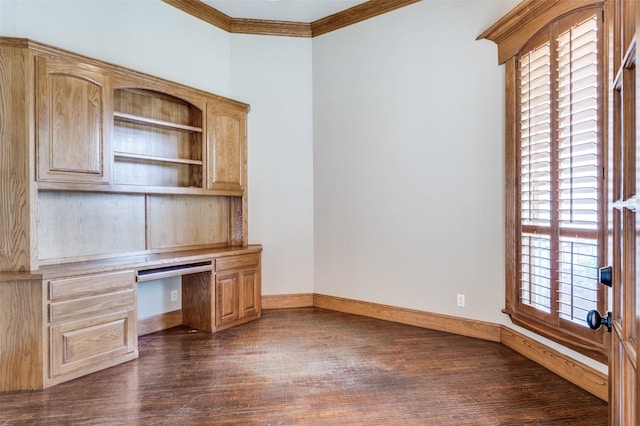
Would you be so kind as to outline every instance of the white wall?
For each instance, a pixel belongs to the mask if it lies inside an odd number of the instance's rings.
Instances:
[[[231,38],[231,83],[233,95],[251,104],[248,127],[249,159],[249,234],[252,241],[261,242],[264,246],[262,272],[264,294],[313,293],[313,186],[312,69],[311,40],[302,38],[259,36],[234,34]]]
[[[513,0],[426,0],[367,21],[313,39],[314,131],[314,242],[315,292],[354,299],[504,324],[599,370],[606,371],[606,366],[514,325],[500,312],[504,305],[504,162],[503,158],[504,72],[497,64],[497,46],[489,41],[474,41],[477,36],[518,3]],[[456,294],[466,294],[466,308],[456,307]]]
[[[0,35],[28,38],[85,55],[223,95],[230,95],[230,51],[229,34],[158,0],[82,0],[0,0]]]
[[[315,291],[320,293],[500,323],[504,301],[503,158],[503,76],[496,59],[496,45],[474,38],[503,14],[501,3],[488,1],[423,1],[344,29],[313,39],[314,105],[315,233]],[[466,308],[456,307],[456,294],[466,294]]]
[[[139,321],[157,315],[181,309],[182,288],[180,276],[142,282],[138,284],[138,308],[137,317]],[[171,298],[171,291],[177,291],[177,300],[172,302]]]

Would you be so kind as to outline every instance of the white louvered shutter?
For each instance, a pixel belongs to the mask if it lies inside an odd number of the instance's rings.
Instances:
[[[519,57],[519,136],[520,146],[519,169],[520,223],[520,304],[553,322],[566,321],[584,326],[587,311],[597,309],[598,291],[597,287],[599,203],[601,171],[598,161],[598,23],[596,15],[563,32],[554,40],[549,40]]]
[[[559,229],[559,313],[561,318],[583,324],[589,310],[597,309],[598,203],[598,185],[601,173],[598,162],[598,88],[597,19],[595,16],[559,35],[557,40],[558,98],[557,116],[558,130],[558,167]]]

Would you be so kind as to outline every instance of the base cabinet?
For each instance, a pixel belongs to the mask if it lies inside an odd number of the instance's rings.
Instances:
[[[32,390],[46,388],[138,357],[136,321],[136,288],[134,271],[117,271],[113,272],[64,277],[53,279],[4,280],[0,275],[0,367],[0,391]]]
[[[135,273],[131,270],[108,273],[69,277],[49,281],[49,365],[48,384],[52,385],[136,358],[138,354],[136,316],[136,296]]]
[[[216,327],[221,328],[260,317],[260,282],[259,271],[256,267],[237,271],[223,272],[216,276],[216,298],[217,302],[216,311]]]
[[[223,329],[261,317],[260,298],[261,291],[260,278],[260,254],[247,255],[216,259],[216,278],[215,282],[216,296],[216,316],[215,321],[217,330]]]
[[[259,318],[261,314],[261,287],[260,270],[261,266],[260,253],[256,253],[226,256],[215,259],[214,273],[207,272],[182,276],[182,314],[183,324],[193,328],[209,332],[215,332]]]

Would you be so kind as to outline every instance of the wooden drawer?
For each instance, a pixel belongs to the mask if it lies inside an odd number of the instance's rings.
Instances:
[[[50,280],[50,300],[54,300],[94,294],[109,293],[115,290],[125,288],[133,288],[135,280],[135,272],[127,270],[101,274],[88,275],[69,278]]]
[[[135,310],[115,312],[83,321],[69,322],[51,327],[51,366],[50,377],[54,378],[59,376],[76,372],[89,373],[123,361],[130,358],[137,356],[137,336],[135,332]]]
[[[58,302],[52,302],[50,305],[50,321],[53,322],[67,319],[75,317],[81,317],[104,311],[135,309],[135,296],[133,288],[108,294],[92,296]]]
[[[258,266],[260,259],[260,254],[251,254],[249,255],[243,255],[233,256],[216,259],[216,271],[236,270],[249,267],[253,267]]]

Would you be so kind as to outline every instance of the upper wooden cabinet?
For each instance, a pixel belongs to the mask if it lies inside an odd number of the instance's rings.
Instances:
[[[26,51],[33,59],[35,117],[35,177],[38,189],[141,193],[160,193],[243,196],[246,189],[246,133],[248,105],[165,80],[20,39],[1,38],[0,43],[28,46]]]
[[[245,190],[246,168],[246,109],[220,101],[207,102],[206,118],[207,122],[208,167],[208,175],[207,188],[213,190],[229,191],[241,193]]]
[[[105,183],[109,182],[110,156],[109,146],[111,123],[111,93],[109,74],[102,69],[70,59],[47,55],[36,57],[36,111],[37,133],[37,180],[44,181],[98,183]]]
[[[0,271],[37,271],[42,266],[138,253],[168,252],[188,248],[247,246],[246,135],[248,105],[237,101],[25,39],[0,37],[0,206],[0,217],[8,218],[0,224],[0,257]]]

